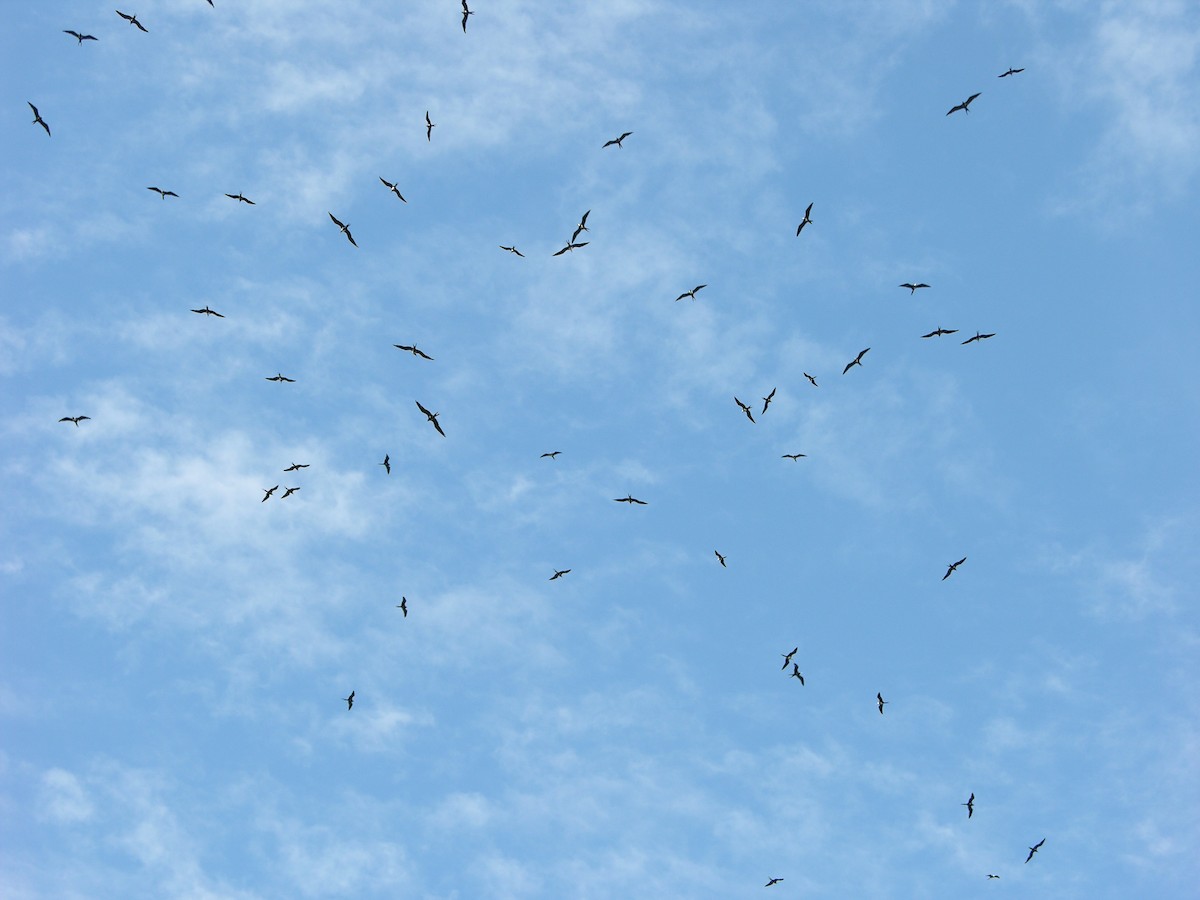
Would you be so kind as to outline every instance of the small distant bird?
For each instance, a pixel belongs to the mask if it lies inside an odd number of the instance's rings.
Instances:
[[[773,388],[771,392],[767,396],[762,398],[764,402],[763,408],[760,415],[765,414],[775,394],[777,388]]]
[[[987,877],[989,879],[999,879],[1000,877],[999,875],[993,874],[988,874]]]
[[[1028,863],[1032,859],[1034,855],[1040,848],[1045,842],[1045,838],[1044,838],[1036,844],[1029,848],[1029,854],[1025,862]]]
[[[161,199],[165,200],[166,196],[170,196],[178,198],[179,195],[173,191],[165,190],[155,186],[147,187],[147,189],[159,194]]]
[[[82,34],[73,30],[64,30],[64,32],[76,38],[79,44],[82,45],[83,41],[88,40],[96,41],[98,39],[92,35]]]
[[[590,209],[583,214],[580,222],[575,229],[569,243],[572,243],[581,233],[589,230],[586,225],[587,218],[590,214]]]
[[[412,353],[414,355],[432,361],[433,359],[414,345],[393,345],[395,348]]]
[[[264,489],[264,496],[260,502],[264,502],[272,496],[277,489],[278,489],[279,485],[277,485],[269,489]]]
[[[247,199],[240,191],[236,194],[225,193],[225,196],[236,201],[250,205],[256,205],[254,201]]]
[[[467,18],[475,13],[468,8],[467,0],[462,0],[461,4],[463,9],[462,20],[462,29],[465,35],[467,28]]]
[[[946,114],[948,116],[961,109],[965,114],[969,114],[969,106],[981,93],[976,93],[971,95],[963,102],[952,107]]]
[[[402,603],[396,606],[401,609],[404,618],[407,618],[408,611],[407,606],[407,602],[406,597],[402,596]]]
[[[959,805],[966,806],[968,810],[968,818],[970,819],[973,815],[974,794],[972,792],[967,802]]]
[[[285,499],[292,494],[300,490],[300,487],[285,487],[285,492],[280,499]]]
[[[190,309],[193,313],[224,318],[225,316],[213,310],[206,305],[205,307],[197,309]]]
[[[625,498],[615,498],[614,502],[623,502],[631,504],[648,505],[646,501],[634,498],[630,494]]]
[[[753,423],[755,422],[750,407],[735,396],[734,395],[735,402],[743,411],[748,419]]]
[[[714,552],[718,560],[722,567],[727,567],[726,562],[726,557],[718,551],[714,550]]]
[[[568,241],[565,247],[554,253],[551,255],[556,257],[573,250],[587,246],[589,242],[585,242],[575,243],[571,241]]]
[[[278,373],[276,376],[266,377],[265,380],[276,382],[294,383],[295,379],[290,378]]]
[[[1014,68],[1010,67],[1006,72],[999,75],[998,78],[1002,78],[1017,74],[1026,70],[1023,68]]]
[[[783,878],[770,878],[768,882],[763,886],[768,887],[778,884],[783,881]]]
[[[786,670],[789,664],[792,664],[792,659],[798,651],[798,646],[791,651],[785,654],[780,654],[785,659],[781,670]]]
[[[355,691],[352,690],[347,698],[342,698],[348,705],[348,710],[352,709],[355,695]]]
[[[81,421],[90,420],[90,417],[85,415],[81,415],[79,416],[71,416],[63,417],[58,420],[60,422],[72,422],[77,428]]]
[[[615,139],[607,141],[603,146],[602,149],[614,145],[621,147],[624,139],[631,136],[632,132],[624,132],[621,136]]]
[[[815,387],[819,387],[815,379],[815,377],[806,372],[803,372],[804,377]]]
[[[935,330],[921,336],[923,338],[928,338],[957,333],[959,329],[944,329],[939,326]]]
[[[549,458],[553,459],[557,457],[562,451],[556,450],[557,451],[548,452],[541,454],[539,458]]]
[[[378,178],[386,188],[397,196],[403,202],[407,203],[406,200],[399,191],[396,183],[392,183],[381,177]]]
[[[436,127],[435,123],[432,123],[430,117],[428,109],[425,114],[425,119],[427,127],[427,142],[431,140],[431,133],[433,128]]]
[[[790,459],[794,461],[798,460],[800,458],[805,458],[807,454],[799,453],[792,453],[788,454],[784,454],[781,458]]]
[[[949,564],[947,570],[942,579],[945,580],[962,564],[966,561],[966,556],[956,562]]]
[[[855,359],[846,365],[842,373],[845,374],[853,367],[857,365],[861,367],[861,361],[864,355],[871,349],[869,347],[859,352]]]
[[[789,677],[793,677],[798,679],[803,687],[805,684],[804,677],[803,677],[798,668],[798,664],[792,662],[793,670]]]
[[[523,254],[514,246],[509,246],[499,245],[501,249],[509,252],[519,257],[525,258]]]
[[[390,475],[391,468],[390,463],[390,454],[385,454],[384,460],[379,464],[385,468],[385,472]]]
[[[425,414],[429,422],[431,422],[440,435],[445,436],[444,432],[438,421],[438,417],[441,413],[431,412],[416,400],[416,404],[421,412]]]
[[[973,342],[987,339],[995,336],[995,333],[990,333],[982,334],[977,331],[975,335],[962,342],[963,346]]]
[[[909,282],[898,285],[901,287],[910,289],[910,295],[915,294],[916,289],[927,288],[931,286],[926,283],[913,283]]]
[[[28,105],[33,112],[35,117],[31,124],[40,124],[46,132],[48,136],[51,136],[51,131],[49,126],[40,115],[37,107],[27,100]]]
[[[357,245],[352,236],[348,225],[344,224],[330,213],[329,216],[334,223],[347,238],[351,244],[357,247]]]
[[[877,693],[877,701],[879,712],[882,715],[884,711],[883,706],[891,701],[887,701],[882,698],[881,693]]]
[[[282,471],[287,472],[291,472],[296,471],[300,469],[310,467],[310,464],[298,464],[292,463],[289,467]]]
[[[683,293],[676,298],[675,297],[675,302],[689,297],[694,301],[696,298],[696,293],[708,285],[704,284],[701,284],[688,291]]]
[[[799,224],[796,231],[796,236],[799,236],[804,227],[809,224],[812,224],[811,213],[814,203],[809,203],[806,209],[802,220]]]
[[[136,15],[131,15],[124,13],[116,9],[116,13],[121,17],[142,31],[148,34],[148,31],[137,19]]]
[[[560,578],[571,571],[571,569],[567,569],[565,570],[556,570],[549,580],[555,580]]]

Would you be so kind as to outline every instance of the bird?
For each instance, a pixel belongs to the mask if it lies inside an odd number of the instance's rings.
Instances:
[[[622,148],[622,143],[625,138],[631,136],[632,132],[625,132],[619,137],[608,141],[603,145],[602,149],[615,145]]]
[[[989,879],[999,879],[1000,877],[999,875],[993,874],[988,874],[987,877]]]
[[[412,353],[414,356],[418,356],[427,360],[433,360],[433,358],[422,351],[414,345],[392,345],[398,349]]]
[[[265,380],[276,382],[281,382],[294,383],[295,379],[290,378],[278,373],[276,376],[266,377]]]
[[[96,41],[98,39],[94,36],[87,34],[82,34],[73,30],[64,30],[64,32],[76,38],[79,44],[82,45],[83,41],[88,40]]]
[[[587,219],[590,214],[590,209],[584,213],[579,223],[576,227],[569,243],[574,242],[577,237],[583,232],[589,230],[586,226]]]
[[[571,571],[571,569],[567,569],[565,570],[556,570],[549,580],[555,580],[560,578]]]
[[[348,225],[344,224],[335,217],[329,212],[329,216],[336,226],[337,225],[341,231],[347,238],[351,244],[357,247],[357,245],[352,236]]]
[[[46,132],[48,136],[51,136],[51,131],[49,126],[40,115],[37,107],[27,100],[28,105],[33,112],[35,117],[31,124],[40,124]]]
[[[280,499],[285,499],[292,494],[301,489],[298,487],[285,487],[285,492]]]
[[[790,459],[794,462],[800,458],[805,458],[807,454],[799,453],[791,453],[787,454],[783,454],[781,458]]]
[[[431,133],[433,128],[436,127],[435,123],[432,123],[430,117],[428,109],[425,114],[425,119],[427,127],[427,142],[431,140]]]
[[[959,329],[944,329],[939,326],[935,330],[921,336],[923,338],[928,338],[957,333]]]
[[[803,687],[805,684],[804,677],[803,677],[798,668],[798,664],[792,662],[793,670],[789,677],[793,677],[798,679]]]
[[[763,886],[768,887],[778,884],[783,881],[783,878],[773,878],[768,879],[770,880]]]
[[[735,395],[734,397],[735,401],[745,414],[748,419],[753,423],[755,422],[750,407],[742,402]]]
[[[342,698],[348,705],[348,710],[352,709],[355,695],[355,691],[352,690],[347,698]]]
[[[694,301],[696,298],[696,293],[708,285],[704,284],[701,284],[688,291],[681,294],[675,299],[675,303],[685,298],[689,297]]]
[[[264,502],[272,496],[277,489],[278,489],[279,485],[278,484],[270,489],[264,489],[264,496],[260,502]]]
[[[310,464],[298,464],[292,463],[289,467],[283,470],[285,472],[291,472],[296,471],[300,469],[310,467]]]
[[[148,31],[137,19],[136,15],[131,15],[124,13],[116,9],[116,13],[121,17],[142,31],[148,34]]]
[[[956,111],[961,110],[965,113],[969,113],[969,106],[981,93],[976,93],[971,95],[963,102],[952,107],[946,114],[948,116]]]
[[[559,256],[569,251],[587,246],[589,242],[585,242],[575,243],[571,241],[568,241],[565,247],[552,254],[552,256]]]
[[[385,472],[390,475],[391,468],[390,463],[390,454],[385,454],[384,460],[379,464],[385,468]]]
[[[803,372],[804,377],[815,387],[819,387],[815,379],[815,377],[806,372]]]
[[[475,13],[468,8],[467,0],[462,0],[461,4],[463,9],[462,20],[462,29],[464,33],[466,33],[468,17]]]
[[[861,367],[861,361],[864,355],[871,349],[869,347],[859,352],[855,359],[846,365],[842,373],[845,374],[853,367],[857,365]]]
[[[915,283],[907,282],[899,285],[901,287],[910,289],[910,297],[918,289],[931,287],[926,283]]]
[[[882,698],[881,693],[877,693],[877,701],[879,712],[882,715],[884,711],[883,706],[891,701],[887,701]]]
[[[775,394],[777,388],[773,388],[771,392],[767,396],[762,398],[764,402],[763,408],[760,415],[765,414],[769,405]]]
[[[614,502],[623,502],[631,504],[648,505],[647,502],[633,497],[628,494],[626,498],[615,498]]]
[[[956,562],[949,564],[947,570],[942,579],[945,580],[962,564],[966,561],[966,556]]]
[[[814,203],[809,203],[806,209],[802,220],[799,224],[796,231],[796,236],[799,236],[804,227],[808,224],[812,224],[811,213]]]
[[[420,410],[434,426],[438,433],[444,437],[446,435],[437,419],[440,414],[441,413],[431,412],[427,409],[417,400],[416,404]]]
[[[247,199],[240,191],[236,194],[225,193],[225,196],[236,201],[250,205],[256,205],[254,201]]]
[[[780,654],[785,659],[781,670],[786,670],[789,664],[791,664],[794,656],[798,651],[798,646],[791,651],[785,654]]]
[[[977,331],[975,335],[960,343],[964,345],[974,342],[987,339],[995,336],[995,333],[982,334]]]
[[[967,802],[959,805],[966,806],[968,810],[968,818],[970,819],[973,815],[974,794],[972,792]]]
[[[79,416],[69,416],[63,417],[58,420],[60,422],[72,422],[77,428],[81,420],[90,420],[90,417],[85,415],[81,415]]]
[[[407,203],[406,200],[399,191],[396,183],[389,182],[380,176],[379,179],[388,190],[393,193],[403,202]]]
[[[721,566],[727,568],[726,561],[726,557],[718,551],[714,550],[714,552]]]
[[[519,257],[524,258],[524,254],[521,253],[515,246],[511,246],[499,245],[501,249],[509,252]]]
[[[1023,68],[1015,68],[1009,67],[1007,71],[999,75],[998,78],[1002,78],[1017,74],[1026,70]]]
[[[159,194],[161,199],[165,200],[166,196],[170,196],[178,198],[179,195],[173,191],[165,190],[155,186],[149,186],[147,189]]]
[[[542,453],[539,458],[548,458],[555,459],[562,451],[557,450],[550,452]]]
[[[1045,842],[1045,837],[1036,844],[1029,848],[1029,854],[1025,862],[1028,863],[1032,859],[1034,855],[1040,848]]]
[[[226,317],[222,314],[213,310],[206,305],[205,307],[197,309],[190,309],[194,313],[223,318]]]
[[[404,618],[407,618],[408,611],[407,606],[407,602],[406,597],[402,596],[402,603],[396,606],[401,609]]]

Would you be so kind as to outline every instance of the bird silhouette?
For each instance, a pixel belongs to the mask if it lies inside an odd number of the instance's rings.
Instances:
[[[589,230],[586,225],[587,219],[590,214],[590,209],[584,213],[579,223],[576,227],[570,240],[568,243],[573,243],[581,233]]]
[[[562,451],[557,450],[550,452],[542,453],[539,458],[548,458],[555,459]]]
[[[41,116],[36,106],[27,100],[28,105],[33,112],[35,117],[30,124],[40,124],[46,132],[48,136],[51,136],[51,129]]]
[[[1010,67],[1006,72],[999,75],[998,78],[1002,78],[1017,74],[1026,70],[1023,68],[1014,68]]]
[[[294,383],[295,379],[290,378],[278,373],[276,376],[266,377],[265,380],[283,383]]]
[[[707,286],[706,284],[701,284],[688,291],[681,294],[675,299],[675,303],[685,298],[690,298],[694,301],[696,298],[696,293]]]
[[[807,454],[799,453],[788,453],[790,454],[785,454],[780,458],[791,459],[792,461],[796,461],[800,458],[805,458]]]
[[[264,496],[260,502],[266,502],[274,493],[278,489],[279,485],[278,484],[270,489],[264,489]]]
[[[718,551],[714,550],[714,552],[721,566],[727,568],[726,561],[726,557]]]
[[[76,38],[79,45],[82,45],[83,41],[88,40],[97,41],[97,38],[89,34],[82,34],[73,30],[64,30],[64,32]]]
[[[396,606],[401,609],[404,618],[407,618],[408,613],[406,597],[402,596],[402,603]]]
[[[803,372],[804,377],[815,387],[819,387],[818,383],[816,382],[815,377],[806,372]]]
[[[90,420],[90,417],[85,415],[81,415],[79,416],[69,416],[63,417],[58,420],[60,422],[72,422],[77,428],[81,421]]]
[[[439,413],[431,412],[418,401],[416,401],[416,404],[420,410],[434,426],[438,433],[444,437],[445,434],[438,420]]]
[[[391,470],[390,461],[390,454],[385,454],[384,460],[379,464],[385,468],[385,473],[390,475]]]
[[[135,15],[131,15],[124,13],[119,10],[115,10],[117,14],[128,22],[142,31],[148,34],[148,30],[140,23]]]
[[[942,580],[946,580],[958,567],[966,561],[966,556],[956,562],[950,563],[945,574],[943,576]]]
[[[767,396],[762,398],[764,402],[764,404],[760,415],[765,414],[776,392],[776,388],[773,388],[771,392]]]
[[[624,139],[631,136],[632,132],[625,132],[619,137],[608,141],[603,145],[602,149],[614,145],[621,147]]]
[[[354,701],[355,695],[355,691],[352,690],[347,698],[342,698],[348,705],[348,710],[352,709]]]
[[[291,472],[296,471],[300,469],[310,467],[310,464],[298,464],[292,463],[289,467],[283,470],[285,472]]]
[[[499,245],[501,249],[509,252],[519,257],[524,258],[524,254],[521,253],[515,246],[511,246]]]
[[[960,343],[964,345],[974,342],[983,340],[994,337],[996,333],[981,333],[977,331],[975,335]]]
[[[763,886],[768,887],[778,884],[783,881],[783,878],[770,878],[768,882]]]
[[[879,713],[882,715],[884,711],[884,707],[889,701],[883,700],[881,693],[877,693],[877,701]]]
[[[924,283],[916,283],[906,282],[898,286],[910,289],[910,295],[915,293],[916,289],[927,288],[931,285]]]
[[[565,570],[555,570],[553,575],[551,576],[549,580],[555,580],[560,578],[571,571],[571,569],[567,569]]]
[[[793,669],[792,673],[790,673],[789,677],[793,677],[798,679],[803,687],[805,684],[804,676],[800,672],[798,668],[798,664],[792,662]]]
[[[197,309],[190,309],[193,313],[206,315],[211,317],[213,316],[222,318],[226,317],[224,315],[211,309],[206,305],[205,307]]]
[[[796,236],[799,236],[804,227],[809,224],[812,224],[811,213],[814,203],[809,203],[806,209],[802,220],[799,224],[796,231]]]
[[[786,670],[789,664],[792,664],[792,660],[798,651],[798,646],[791,651],[785,654],[780,655],[785,659],[781,670]]]
[[[173,191],[165,190],[155,186],[147,187],[147,189],[159,194],[161,199],[165,200],[166,196],[170,196],[178,198],[179,195]]]
[[[973,815],[974,796],[973,791],[969,797],[968,801],[966,803],[960,804],[966,806],[968,810],[968,818],[970,819]]]
[[[1034,855],[1041,847],[1045,842],[1045,837],[1036,844],[1029,848],[1029,853],[1025,862],[1028,863],[1032,859]]]
[[[750,407],[735,396],[734,395],[735,402],[743,411],[748,419],[753,423],[755,423]]]
[[[989,879],[999,879],[1000,877],[999,875],[993,874],[988,874],[987,877]]]
[[[921,336],[923,338],[928,338],[957,333],[959,329],[944,329],[939,326],[935,330]]]
[[[422,351],[414,345],[393,345],[395,348],[412,353],[414,355],[431,361],[434,359]]]
[[[385,187],[402,201],[407,203],[406,199],[403,196],[398,189],[397,183],[392,183],[381,177],[379,179]]]
[[[240,191],[236,194],[225,193],[225,196],[236,201],[250,205],[256,205],[254,201],[247,199]]]
[[[855,359],[849,363],[844,367],[843,374],[845,374],[853,367],[862,365],[861,361],[863,357],[870,349],[869,347],[859,352]]]
[[[575,243],[569,240],[564,247],[551,255],[556,257],[560,256],[570,251],[587,246],[589,242],[585,242]]]
[[[969,114],[969,106],[981,93],[976,93],[971,95],[963,102],[952,107],[946,114],[948,116],[961,109],[965,114]]]
[[[463,9],[462,20],[462,29],[464,34],[466,33],[468,17],[474,14],[474,12],[468,8],[467,0],[462,0],[461,4]]]
[[[300,490],[300,487],[285,487],[285,493],[281,495],[280,499],[285,499],[292,494]]]
[[[427,127],[427,142],[431,140],[431,133],[433,128],[437,125],[431,121],[428,109],[425,114],[425,119]]]
[[[357,244],[352,236],[348,225],[344,224],[330,213],[329,216],[334,223],[347,238],[351,244],[357,247]]]
[[[648,505],[647,502],[633,497],[628,494],[626,498],[615,498],[614,502],[623,502],[631,504]]]

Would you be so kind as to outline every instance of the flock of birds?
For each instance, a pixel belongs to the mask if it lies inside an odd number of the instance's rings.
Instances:
[[[587,246],[589,242],[577,239],[588,230],[589,210],[584,213],[564,246],[550,255],[557,257]],[[802,687],[806,681],[794,659],[800,650],[798,645],[782,655],[784,672],[791,667],[788,677],[797,679]],[[418,410],[441,436],[446,437],[437,413],[415,400]],[[352,246],[359,247],[348,225],[329,212],[329,219]],[[959,111],[968,114],[972,103],[983,93],[977,91],[949,109],[947,117]],[[812,213],[814,204],[809,202],[794,233],[799,238],[806,227],[813,224]],[[395,348],[427,361],[434,359],[414,344],[393,344]],[[842,374],[847,375],[853,367],[863,367],[863,359],[871,348],[867,346],[843,367]],[[33,102],[27,102],[34,115],[33,122],[51,136],[51,128]],[[618,136],[603,143],[600,148],[621,147],[634,132],[625,131]],[[675,297],[675,302],[687,299],[696,302],[698,293],[708,285],[699,284]],[[142,32],[150,33],[135,15],[116,10],[117,15]],[[920,337],[926,339],[956,334],[960,329],[947,329],[940,326]],[[64,33],[76,39],[79,45],[99,38],[71,29],[64,29]],[[397,184],[380,176],[379,180],[388,191],[407,204]],[[180,198],[176,191],[150,185],[147,189],[161,198]],[[475,14],[465,0],[461,0],[462,12],[461,26],[465,35],[469,18]],[[752,424],[756,422],[751,406],[734,396],[735,403]],[[910,281],[897,285],[914,293],[931,287],[928,283]],[[73,424],[77,429],[82,421],[91,421],[86,414],[60,417],[59,422]],[[206,305],[189,311],[207,317],[226,318]],[[995,334],[977,332],[960,343],[965,345],[992,338]],[[255,206],[255,202],[239,192],[224,195],[237,203]],[[965,556],[948,564],[942,582],[967,561]],[[648,502],[628,494],[613,502],[645,506]],[[765,415],[776,393],[773,387],[763,400],[759,416]],[[427,110],[424,117],[427,141],[431,141],[432,131],[436,126]],[[1044,837],[1029,848],[1025,862],[1029,863],[1045,842]],[[278,373],[265,379],[277,383],[294,383],[296,379]],[[968,819],[973,818],[976,795],[972,792],[965,804]],[[281,485],[263,489],[262,504],[274,497]],[[526,256],[514,245],[499,245],[500,249],[521,258]],[[549,581],[556,581],[568,575],[572,569],[554,569]],[[876,704],[880,716],[889,702],[877,691]],[[283,472],[290,473],[309,468],[309,463],[293,463]],[[286,499],[302,488],[283,485],[284,491],[278,499]],[[356,693],[353,689],[343,700],[348,711],[353,709]],[[386,454],[380,465],[389,476],[392,470],[390,454]],[[807,457],[805,453],[786,453],[782,458],[794,461]],[[408,618],[408,598],[403,597],[397,608]],[[1024,68],[1011,68],[997,77],[1004,78],[1021,73]],[[727,569],[727,557],[714,549],[717,562]],[[557,450],[541,453],[541,458],[556,459],[562,451]],[[783,877],[771,877],[764,886],[771,887],[784,882]],[[814,389],[819,386],[814,374],[802,373]],[[989,873],[987,879],[999,879],[1000,875]],[[214,0],[204,0],[212,7]]]

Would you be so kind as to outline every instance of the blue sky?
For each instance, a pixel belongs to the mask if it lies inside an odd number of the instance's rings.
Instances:
[[[2,422],[0,890],[7,898],[563,898],[755,896],[775,876],[774,897],[1171,897],[1194,891],[1200,835],[1198,408],[1200,113],[1200,9],[1188,2],[656,2],[477,2],[464,36],[457,1],[160,0],[134,5],[144,34],[95,1],[15,7],[5,28],[0,355]],[[588,209],[587,246],[554,258]],[[779,669],[793,646],[805,685]],[[440,437],[414,404],[439,412]],[[978,91],[968,114],[945,112]]]

